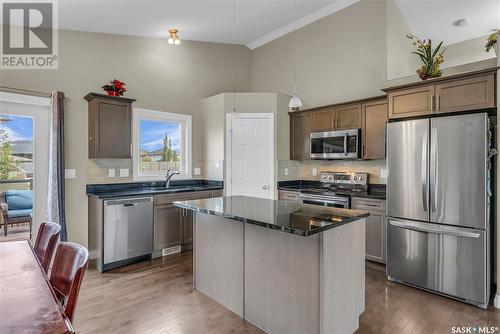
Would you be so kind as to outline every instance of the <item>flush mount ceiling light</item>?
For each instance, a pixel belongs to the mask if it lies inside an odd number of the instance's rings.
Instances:
[[[181,42],[177,34],[178,32],[178,30],[176,29],[170,29],[169,32],[169,36],[168,43],[172,45],[179,45]]]
[[[452,25],[459,27],[463,27],[467,25],[470,21],[470,19],[468,18],[463,18],[453,21]]]

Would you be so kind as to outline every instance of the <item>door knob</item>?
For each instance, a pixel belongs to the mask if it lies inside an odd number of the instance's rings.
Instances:
[[[261,188],[265,190],[269,188],[268,187],[267,185],[263,185],[265,186],[261,186],[263,187]]]

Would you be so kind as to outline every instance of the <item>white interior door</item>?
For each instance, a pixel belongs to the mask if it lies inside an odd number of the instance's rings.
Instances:
[[[274,198],[274,114],[263,113],[261,114],[244,114],[232,113],[227,115],[228,135],[228,143],[226,152],[227,170],[227,195],[231,196],[240,195],[270,199]]]

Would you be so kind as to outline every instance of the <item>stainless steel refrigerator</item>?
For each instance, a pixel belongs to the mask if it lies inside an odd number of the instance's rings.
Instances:
[[[387,159],[388,169],[387,192],[387,274],[389,279],[409,284],[465,301],[483,308],[487,306],[490,294],[490,279],[489,140],[489,123],[487,114],[483,113],[388,123],[387,128]]]

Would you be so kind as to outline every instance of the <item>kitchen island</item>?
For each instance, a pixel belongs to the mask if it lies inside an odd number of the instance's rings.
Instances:
[[[331,208],[286,201],[279,201],[240,196],[233,196],[173,203],[179,207],[196,212],[194,229],[193,283],[194,288],[209,296],[243,318],[269,333],[353,333],[358,327],[360,313],[364,312],[365,278],[365,219],[369,214],[360,211]]]

